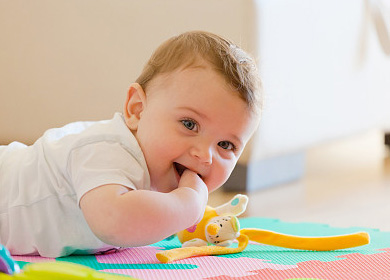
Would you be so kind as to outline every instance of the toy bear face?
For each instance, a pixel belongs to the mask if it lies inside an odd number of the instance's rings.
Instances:
[[[205,233],[207,241],[212,244],[217,245],[228,240],[233,240],[237,238],[240,234],[239,232],[240,228],[238,220],[235,216],[219,216],[212,218],[206,226]]]

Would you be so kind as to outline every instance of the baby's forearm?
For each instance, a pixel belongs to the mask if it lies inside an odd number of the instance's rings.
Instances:
[[[105,243],[123,247],[148,245],[159,241],[177,232],[193,225],[202,217],[205,205],[204,199],[201,192],[189,187],[181,187],[169,193],[164,193],[140,190],[127,191],[123,186],[115,185],[107,185],[91,191],[84,196],[81,202],[81,206],[85,217],[93,232]]]
[[[199,194],[191,188],[184,187],[175,190],[169,193],[165,193],[146,191],[131,191],[121,197],[120,212],[124,213],[122,226],[117,235],[120,242],[124,241],[127,246],[136,246],[150,244],[161,240],[179,231],[194,225],[202,216],[204,212]]]

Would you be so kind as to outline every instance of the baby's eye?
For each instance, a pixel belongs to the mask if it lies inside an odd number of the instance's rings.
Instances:
[[[185,120],[181,120],[182,124],[189,130],[196,130],[197,126],[197,124],[194,120],[188,119],[183,119]]]
[[[235,151],[236,149],[235,145],[232,143],[228,141],[220,141],[218,144],[222,149]]]

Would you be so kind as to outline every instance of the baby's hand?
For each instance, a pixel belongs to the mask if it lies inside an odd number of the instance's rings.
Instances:
[[[200,213],[200,217],[198,221],[199,222],[203,216],[207,203],[208,199],[208,189],[206,185],[203,180],[202,180],[198,174],[188,169],[186,169],[183,173],[180,179],[179,183],[178,188],[185,187],[191,188],[197,192],[199,196],[201,204],[201,208],[204,212]]]

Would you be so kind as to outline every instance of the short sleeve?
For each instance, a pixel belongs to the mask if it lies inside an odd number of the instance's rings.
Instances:
[[[87,192],[99,186],[110,184],[119,184],[131,189],[143,189],[146,182],[147,173],[132,154],[118,143],[102,142],[98,142],[79,147],[72,151],[68,163],[68,172],[71,179],[71,183],[76,193],[78,205],[82,196]]]

